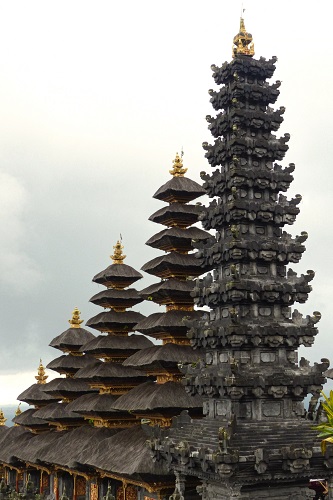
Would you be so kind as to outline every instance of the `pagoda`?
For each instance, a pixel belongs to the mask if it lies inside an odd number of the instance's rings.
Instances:
[[[188,203],[205,194],[205,190],[197,183],[185,176],[187,169],[183,165],[183,159],[177,153],[170,171],[172,178],[156,191],[153,197],[169,204],[168,206],[153,214],[150,219],[168,227],[153,236],[145,243],[149,246],[164,251],[163,255],[150,261],[143,266],[142,270],[159,278],[159,282],[148,287],[141,291],[141,297],[166,307],[166,312],[154,313],[138,323],[135,329],[163,343],[135,353],[125,361],[124,365],[138,368],[157,379],[139,386],[120,398],[114,406],[118,409],[129,410],[140,418],[146,419],[149,424],[165,427],[170,426],[172,418],[184,409],[189,409],[192,416],[202,416],[202,402],[200,396],[192,398],[186,393],[183,386],[179,383],[183,375],[179,368],[181,364],[198,363],[202,355],[200,349],[194,352],[186,335],[189,328],[184,324],[184,319],[199,319],[202,313],[194,310],[194,301],[191,295],[195,284],[194,278],[204,273],[200,262],[192,251],[192,240],[205,241],[211,236],[206,231],[192,226],[198,219],[200,204],[195,205]]]
[[[113,248],[115,253],[111,256],[112,264],[93,278],[94,282],[105,285],[106,289],[93,296],[90,301],[96,305],[104,307],[108,311],[100,313],[89,320],[86,324],[98,330],[102,333],[81,347],[81,351],[92,357],[94,362],[78,371],[75,375],[76,380],[83,380],[98,393],[82,396],[69,406],[72,410],[83,415],[87,420],[91,420],[96,427],[108,427],[118,429],[141,423],[128,412],[115,411],[111,406],[121,395],[125,394],[131,389],[147,380],[147,376],[143,373],[130,367],[126,367],[122,364],[127,358],[141,349],[152,346],[152,342],[142,335],[134,334],[130,335],[138,322],[144,318],[142,314],[128,309],[138,304],[143,300],[134,288],[128,288],[136,281],[142,278],[141,274],[132,267],[124,263],[125,257],[121,240]]]
[[[318,312],[303,317],[292,305],[307,301],[314,273],[310,270],[300,276],[287,266],[299,262],[302,256],[307,233],[294,237],[284,230],[285,226],[292,225],[299,211],[300,194],[291,199],[284,195],[293,179],[294,163],[285,168],[274,162],[282,160],[288,148],[289,133],[279,139],[275,134],[283,120],[284,107],[276,110],[269,106],[278,98],[280,82],[270,83],[277,59],[255,59],[252,37],[241,18],[239,33],[234,38],[233,59],[220,67],[212,66],[214,81],[221,88],[210,91],[212,106],[217,112],[215,117],[208,116],[209,128],[214,138],[213,144],[203,143],[207,158],[213,170],[212,174],[202,173],[204,187],[212,200],[200,217],[205,230],[215,230],[215,237],[197,245],[204,266],[213,266],[213,272],[196,282],[193,294],[197,306],[208,306],[210,310],[201,321],[190,323],[189,337],[193,348],[206,348],[206,361],[187,367],[184,383],[187,393],[204,397],[204,419],[193,421],[184,412],[169,431],[152,434],[151,445],[156,461],[167,460],[176,475],[176,488],[173,498],[187,498],[186,482],[194,476],[202,480],[198,490],[202,499],[227,500],[231,498],[272,500],[313,498],[308,487],[309,478],[329,476],[326,466],[332,466],[329,457],[323,458],[313,425],[314,410],[325,380],[323,373],[330,365],[326,358],[312,366],[304,357],[298,361],[297,351],[300,345],[309,346],[314,342],[320,317]],[[309,411],[304,410],[303,400],[308,394],[312,395]]]
[[[119,369],[135,371],[149,378],[119,396],[108,408],[107,426],[117,425],[124,428],[99,444],[92,453],[90,449],[78,457],[82,465],[96,469],[100,474],[110,478],[112,492],[121,498],[137,498],[142,496],[146,498],[168,498],[173,489],[174,478],[166,463],[153,462],[146,442],[150,434],[149,426],[169,427],[173,417],[186,408],[194,418],[202,415],[202,398],[198,396],[194,397],[187,393],[180,382],[182,375],[178,365],[188,363],[197,363],[202,355],[201,351],[194,352],[186,335],[188,329],[181,321],[186,317],[193,318],[200,317],[201,313],[194,310],[194,301],[190,294],[195,284],[192,277],[204,273],[200,263],[193,255],[187,253],[192,249],[191,241],[194,237],[198,240],[206,240],[209,236],[206,232],[197,228],[187,228],[197,221],[201,209],[199,205],[187,205],[188,201],[195,199],[205,193],[202,187],[184,176],[185,171],[181,157],[177,155],[171,173],[173,178],[158,190],[154,197],[163,200],[168,197],[169,204],[169,214],[165,209],[162,218],[168,228],[150,239],[147,244],[165,251],[165,255],[146,264],[142,269],[157,275],[162,280],[138,293],[140,297],[167,307],[167,312],[156,313],[140,320],[134,329],[164,343],[160,345],[149,345],[133,353],[125,359]],[[92,348],[97,350],[97,342],[93,341],[83,348],[85,352],[93,353]],[[111,348],[108,354],[103,350],[103,358],[111,360],[113,356]],[[90,383],[97,383],[96,374],[92,374]],[[131,339],[140,336],[130,336],[127,343],[129,348]],[[76,376],[83,376],[83,371],[79,371]],[[117,481],[122,481],[122,487],[117,486]],[[95,354],[100,356],[102,352],[96,350]],[[76,407],[80,401],[71,404]],[[111,394],[118,394],[111,389]],[[173,210],[173,204],[178,206]],[[108,362],[103,365],[113,364]],[[107,409],[104,405],[105,414]]]
[[[81,367],[85,366],[94,360],[88,356],[85,356],[80,350],[83,345],[94,338],[93,334],[81,326],[83,322],[80,317],[80,312],[78,308],[74,308],[71,319],[69,321],[70,327],[51,341],[49,345],[63,352],[63,355],[49,363],[47,367],[66,377],[56,378],[46,384],[44,380],[43,392],[55,398],[60,402],[45,405],[35,413],[35,417],[40,418],[49,422],[51,426],[55,425],[58,430],[67,430],[81,425],[83,421],[82,417],[66,408],[69,403],[85,393],[97,392],[86,383],[75,379],[72,377]]]

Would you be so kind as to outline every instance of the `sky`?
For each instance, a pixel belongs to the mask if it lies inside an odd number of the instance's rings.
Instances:
[[[169,173],[175,153],[183,148],[188,177],[200,182],[199,171],[210,169],[202,148],[202,142],[211,140],[205,116],[214,113],[209,102],[208,89],[215,88],[210,67],[231,59],[232,38],[238,31],[241,2],[237,0],[170,0],[166,1],[138,0],[58,0],[54,2],[42,0],[0,0],[0,293],[1,343],[0,404],[15,403],[17,395],[34,382],[40,357],[46,364],[61,353],[47,346],[50,341],[66,329],[74,307],[80,307],[84,321],[101,311],[88,300],[103,288],[91,281],[93,276],[109,265],[113,246],[121,232],[128,264],[139,270],[144,263],[160,254],[145,245],[145,240],[163,228],[148,221],[148,217],[164,205],[151,197],[170,177]],[[286,106],[284,122],[278,134],[290,133],[289,151],[281,164],[296,163],[295,179],[287,195],[302,194],[301,212],[294,226],[286,228],[294,235],[308,231],[307,251],[301,262],[293,267],[299,274],[313,268],[316,272],[312,293],[306,305],[295,307],[307,315],[318,309],[323,314],[314,347],[300,350],[300,354],[314,362],[326,357],[333,359],[331,301],[333,296],[332,231],[332,100],[333,76],[330,23],[333,11],[331,0],[321,2],[250,0],[244,2],[246,27],[254,36],[256,57],[279,57],[273,81],[282,80],[281,93],[275,107]],[[146,315],[158,310],[154,304],[144,304],[135,308]],[[136,288],[141,289],[156,280],[146,274]]]

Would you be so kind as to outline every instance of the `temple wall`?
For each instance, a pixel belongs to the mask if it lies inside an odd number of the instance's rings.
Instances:
[[[217,483],[211,483],[206,486],[202,496],[202,500],[230,500],[232,499],[247,500],[300,500],[313,499],[314,495],[313,491],[309,490],[307,486],[299,486],[295,487],[291,486],[286,486],[277,484],[273,487],[254,489],[250,491],[241,491],[237,488],[234,489]]]

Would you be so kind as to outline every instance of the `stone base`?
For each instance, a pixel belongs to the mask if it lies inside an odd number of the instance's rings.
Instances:
[[[241,500],[299,500],[314,499],[314,492],[306,486],[290,486],[277,484],[271,487],[248,489],[243,489],[235,486],[210,483],[205,485],[202,489],[202,500],[230,500],[234,499]]]

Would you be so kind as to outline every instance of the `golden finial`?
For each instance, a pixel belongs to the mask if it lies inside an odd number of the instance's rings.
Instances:
[[[46,384],[46,381],[48,377],[49,376],[45,375],[45,369],[42,363],[42,361],[40,358],[40,363],[38,367],[37,377],[36,375],[35,378],[37,380],[37,384]]]
[[[239,32],[233,39],[233,44],[236,46],[232,48],[232,53],[233,59],[237,54],[246,55],[251,57],[255,55],[254,48],[253,38],[251,34],[247,32],[245,26],[244,19],[242,16],[240,19],[240,27]],[[242,15],[244,10],[242,9]]]
[[[123,261],[126,257],[127,256],[122,253],[122,250],[124,247],[121,242],[121,240],[118,240],[115,246],[113,246],[114,252],[114,254],[110,256],[113,262],[113,264],[123,264]]]
[[[83,320],[80,319],[80,315],[81,313],[77,307],[76,306],[72,313],[72,319],[67,321],[70,323],[70,327],[73,328],[80,328],[81,323],[83,323]]]
[[[176,152],[176,156],[173,162],[173,166],[172,170],[169,170],[170,174],[176,177],[183,177],[185,173],[186,173],[188,169],[187,168],[183,168],[183,162],[182,158],[183,156],[183,152],[181,156],[181,158]]]
[[[3,410],[1,408],[0,413],[0,426],[4,426],[6,421],[8,420],[5,418]]]
[[[16,410],[15,415],[15,416],[19,416],[22,412],[22,410],[20,408],[21,403],[20,402]]]

